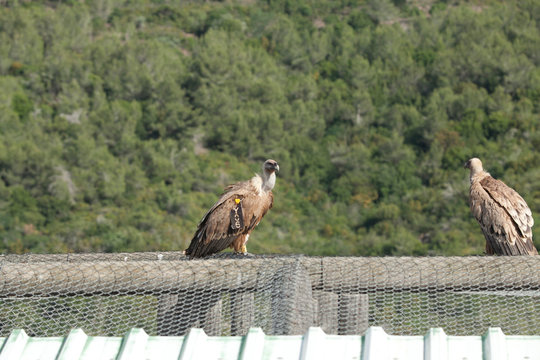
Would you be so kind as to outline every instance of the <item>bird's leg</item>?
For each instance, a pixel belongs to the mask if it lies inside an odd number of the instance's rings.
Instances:
[[[234,240],[232,245],[231,246],[236,254],[240,254],[247,255],[247,249],[246,247],[247,239],[249,236],[249,234],[241,234]]]
[[[249,238],[250,234],[247,234],[243,243],[241,249],[242,254],[246,255],[248,254],[247,250],[247,246],[246,245]]]

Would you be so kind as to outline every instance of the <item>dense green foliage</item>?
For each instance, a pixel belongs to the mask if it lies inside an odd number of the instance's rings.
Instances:
[[[181,250],[187,246],[198,222],[226,184],[249,178],[267,157],[277,159],[281,168],[275,191],[275,205],[252,235],[248,248],[252,253],[294,253],[336,255],[459,255],[483,253],[484,239],[467,206],[468,172],[461,167],[469,157],[479,156],[490,173],[518,190],[536,215],[540,214],[540,0],[460,2],[456,1],[324,0],[228,1],[224,2],[151,0],[35,1],[0,0],[0,252],[37,252]],[[532,229],[539,245],[540,226]]]

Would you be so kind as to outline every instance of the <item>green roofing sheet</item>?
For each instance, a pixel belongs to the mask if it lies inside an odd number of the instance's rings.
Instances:
[[[433,328],[424,336],[401,336],[387,335],[381,327],[370,327],[364,336],[346,335],[327,335],[319,328],[310,328],[304,335],[288,336],[266,336],[260,328],[251,328],[246,336],[214,337],[207,336],[202,329],[192,329],[187,336],[149,336],[141,329],[132,329],[123,337],[88,336],[80,329],[72,330],[67,337],[29,337],[24,330],[13,330],[8,338],[0,338],[0,360],[41,360],[108,359],[128,360],[209,359],[230,360],[235,359],[254,360],[258,359],[275,360],[301,359],[398,360],[404,359],[471,360],[509,359],[516,360],[540,360],[540,336],[507,336],[498,328],[490,328],[484,336],[447,336],[441,328]]]

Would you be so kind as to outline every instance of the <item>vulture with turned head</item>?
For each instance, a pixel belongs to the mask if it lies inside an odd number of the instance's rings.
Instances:
[[[486,240],[486,253],[490,255],[537,255],[538,253],[532,241],[532,227],[534,223],[531,211],[522,197],[514,190],[501,181],[493,178],[490,174],[483,170],[482,163],[478,158],[472,158],[465,163],[464,167],[470,169],[470,208],[474,216],[479,223]]]
[[[252,230],[261,220],[273,204],[273,196],[272,192],[276,179],[276,174],[279,170],[279,165],[275,160],[269,159],[263,163],[261,175],[257,174],[248,181],[240,182],[227,186],[219,199],[202,218],[198,225],[197,229],[185,254],[191,258],[198,257],[204,257],[221,251],[229,247],[233,248],[236,253],[247,254],[246,244]]]

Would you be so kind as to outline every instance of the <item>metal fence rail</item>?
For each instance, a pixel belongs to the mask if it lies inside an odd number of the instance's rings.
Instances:
[[[225,254],[202,260],[188,260],[179,252],[160,253],[10,255],[0,256],[0,336],[6,336],[13,328],[23,328],[35,336],[63,336],[72,328],[81,328],[91,335],[121,336],[131,327],[141,327],[152,335],[184,335],[190,327],[203,327],[209,335],[244,335],[249,327],[262,327],[266,334],[303,334],[309,326],[321,326],[328,334],[363,334],[368,326],[382,326],[388,333],[401,335],[424,334],[429,328],[443,327],[448,334],[477,335],[484,333],[488,327],[501,327],[506,334],[540,335],[540,257],[334,257],[266,256],[242,257]]]

